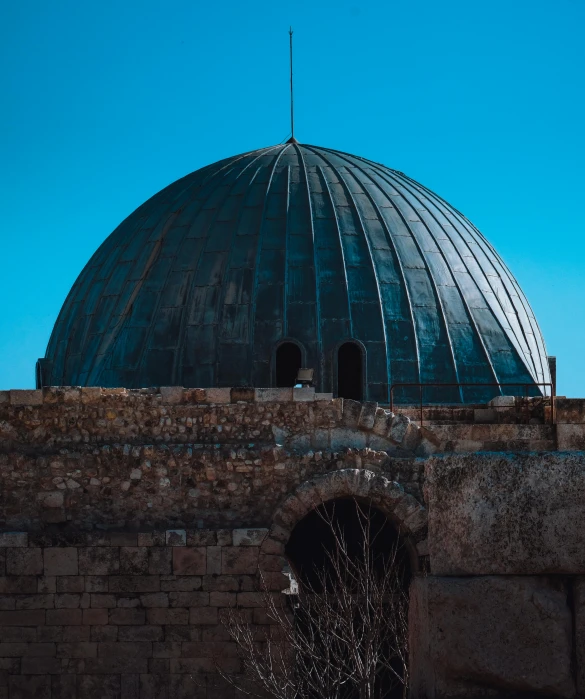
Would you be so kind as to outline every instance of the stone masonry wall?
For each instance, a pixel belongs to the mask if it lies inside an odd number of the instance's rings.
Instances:
[[[233,697],[233,689],[222,685],[215,673],[217,664],[230,673],[240,670],[236,650],[221,622],[224,611],[237,605],[253,625],[267,624],[256,582],[260,548],[267,531],[260,529],[211,530],[201,529],[135,533],[119,532],[67,535],[15,532],[0,534],[0,697],[10,699],[167,699],[180,699]],[[278,571],[264,573],[268,588],[279,592],[288,586],[288,579]],[[284,558],[271,556],[264,568],[282,569]]]

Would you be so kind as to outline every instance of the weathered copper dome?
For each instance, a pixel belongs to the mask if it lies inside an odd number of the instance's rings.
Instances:
[[[439,197],[401,173],[362,158],[324,148],[288,143],[229,158],[201,169],[171,184],[132,213],[103,243],[78,277],[61,311],[38,373],[42,385],[88,385],[137,387],[172,385],[207,387],[246,385],[266,387],[281,381],[276,356],[280,345],[282,360],[314,368],[317,390],[335,391],[353,365],[363,398],[386,402],[391,384],[407,382],[541,382],[550,380],[543,338],[525,296],[495,250],[465,217]],[[477,389],[451,390],[449,400],[477,400]]]

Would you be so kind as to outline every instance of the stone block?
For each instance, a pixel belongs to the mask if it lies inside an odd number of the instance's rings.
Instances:
[[[394,416],[395,415],[391,412],[382,408],[376,410],[374,422],[372,429],[373,433],[381,437],[386,438],[388,434],[391,425],[391,421]]]
[[[315,387],[304,387],[302,388],[292,388],[293,396],[293,401],[298,402],[315,402]]]
[[[121,692],[121,679],[119,674],[110,674],[110,668],[109,661],[105,662],[99,659],[84,660],[84,667],[86,674],[78,675],[76,689],[77,693],[77,697],[85,699],[119,699],[122,697]],[[110,663],[116,667],[113,669],[119,669],[119,665],[114,663]]]
[[[96,608],[98,609],[91,608],[91,609],[82,609],[82,625],[98,626],[107,625],[108,623],[108,612],[106,608]]]
[[[165,542],[167,546],[185,546],[187,542],[186,539],[187,539],[186,530],[178,529],[174,530],[167,530],[165,533]]]
[[[243,546],[260,546],[268,534],[268,529],[264,528],[242,528],[233,530],[232,539],[234,547]]]
[[[172,547],[173,565],[173,573],[176,575],[202,575],[206,574],[206,564],[207,560],[206,549],[202,547]]]
[[[184,389],[183,387],[173,386],[166,386],[160,388],[161,397],[163,404],[178,404],[183,401]]]
[[[215,530],[209,530],[204,529],[200,530],[187,531],[187,545],[196,547],[205,546],[217,546],[217,534]]]
[[[90,404],[98,402],[101,398],[102,394],[102,387],[81,387],[81,402],[84,404]]]
[[[76,682],[76,675],[53,675],[51,678],[51,699],[77,699]]]
[[[148,554],[149,548],[141,546],[122,546],[120,549],[120,573],[125,574],[135,574],[139,575],[148,573]]]
[[[148,624],[159,625],[163,626],[170,625],[187,625],[189,622],[189,610],[185,608],[174,608],[170,609],[147,609],[147,618]]]
[[[567,602],[567,593],[560,583],[537,577],[499,577],[488,576],[475,578],[415,578],[411,587],[410,620],[411,693],[415,697],[462,698],[481,696],[536,696],[575,697],[575,689],[571,671],[571,614]]]
[[[234,575],[241,574],[254,574],[258,568],[259,549],[256,547],[222,547],[222,574],[230,574]]]
[[[358,428],[366,430],[371,430],[373,427],[375,422],[378,405],[376,402],[366,402],[361,402],[361,409],[358,421]]]
[[[217,546],[210,546],[206,548],[207,554],[207,560],[206,571],[208,575],[217,575],[221,574],[221,552],[222,548]]]
[[[324,393],[316,392],[315,395],[315,401],[331,402],[333,399],[333,393]]]
[[[127,673],[121,675],[121,697],[124,699],[145,699],[140,696],[140,674],[125,674]]]
[[[401,444],[407,431],[409,425],[411,421],[408,417],[402,414],[395,414],[391,421],[390,428],[387,437],[397,444]]]
[[[81,625],[82,621],[82,609],[50,609],[46,611],[46,624],[54,626],[77,625]]]
[[[331,450],[336,451],[341,451],[348,448],[357,449],[364,449],[367,444],[367,433],[348,428],[333,428],[331,431],[330,441],[331,439]]]
[[[561,423],[556,425],[557,441],[557,446],[559,451],[585,451],[585,424],[577,424]]]
[[[165,608],[169,606],[169,598],[167,593],[163,592],[159,592],[157,593],[149,593],[140,595],[139,601],[141,606],[147,608]]]
[[[253,403],[255,400],[255,389],[251,387],[234,387],[230,389],[230,402],[233,403],[244,402],[248,402]]]
[[[139,625],[145,623],[145,613],[144,609],[126,608],[109,609],[109,625]]]
[[[171,574],[172,548],[168,547],[148,547],[148,553],[149,557],[148,570],[149,574]]]
[[[280,403],[285,402],[291,402],[293,399],[293,388],[255,388],[255,402],[276,402]]]
[[[0,548],[24,547],[28,547],[28,533],[24,532],[4,532],[0,534]]]
[[[17,626],[21,627],[30,626],[40,626],[45,624],[45,610],[20,610],[16,611],[0,611],[0,627],[5,626]]]
[[[136,641],[132,642],[121,642],[119,641],[114,643],[110,642],[103,642],[98,644],[98,657],[121,657],[125,658],[142,657],[152,657],[152,643]]]
[[[76,643],[58,643],[56,654],[58,658],[76,658],[97,657],[97,650],[98,644],[93,642],[78,642]]]
[[[585,574],[585,528],[576,525],[582,518],[585,487],[585,453],[500,454],[483,453],[429,457],[425,467],[425,487],[429,513],[429,544],[431,571],[436,575]]]
[[[138,592],[156,592],[160,591],[160,577],[157,575],[130,575],[128,576],[111,576],[108,581],[109,585],[109,591],[115,593]]]
[[[21,609],[51,609],[55,607],[55,594],[34,594],[32,595],[21,595],[8,597],[8,600],[12,601],[15,605],[10,608]]]
[[[74,547],[48,547],[44,549],[44,574],[47,576],[77,576],[79,571],[78,564],[78,550]]]
[[[29,406],[27,405],[35,406],[43,404],[43,390],[14,390],[10,390],[10,403],[14,406]]]
[[[138,534],[135,532],[109,532],[109,542],[110,546],[127,547],[137,547]]]
[[[118,547],[105,547],[95,546],[93,547],[83,547],[78,549],[78,553],[79,573],[85,575],[114,575],[119,572],[120,560]]]
[[[489,408],[485,409],[481,408],[482,409],[474,409],[474,422],[479,423],[490,424],[495,422],[497,418],[496,410]]]
[[[54,592],[63,593],[81,593],[85,591],[85,576],[80,576],[70,575],[68,576],[61,576],[57,578],[49,578],[56,581]]]
[[[135,626],[129,625],[119,626],[118,633],[118,640],[123,641],[149,641],[154,642],[163,640],[165,636],[165,632],[162,626],[148,625],[141,625]]]
[[[205,391],[205,399],[207,403],[220,404],[224,404],[232,402],[231,397],[231,393],[232,389],[228,388],[206,388]]]
[[[39,575],[43,573],[43,557],[41,548],[9,548],[6,552],[6,570],[8,575],[22,576]]]
[[[19,675],[10,675],[8,679],[9,695],[10,699],[51,699],[51,678],[48,676],[31,675],[27,676]]]
[[[209,603],[209,593],[204,591],[196,591],[194,592],[173,592],[169,593],[169,602],[171,607],[206,607]]]
[[[492,408],[515,408],[516,398],[513,396],[496,396],[488,402],[488,406]]]
[[[190,609],[189,623],[192,625],[216,625],[219,623],[218,614],[218,607],[194,607]]]
[[[354,428],[357,427],[362,407],[360,402],[349,399],[343,399],[342,420],[345,426]]]

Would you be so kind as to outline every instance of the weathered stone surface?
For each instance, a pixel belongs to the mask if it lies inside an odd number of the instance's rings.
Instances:
[[[28,533],[24,532],[4,532],[0,534],[0,547],[28,547]]]
[[[257,388],[255,391],[255,398],[256,402],[290,402],[293,398],[293,388]]]
[[[302,388],[293,388],[293,401],[298,402],[313,402],[315,399],[315,387],[304,387]]]
[[[48,576],[78,576],[78,550],[74,547],[51,547],[44,549],[44,574]]]
[[[478,454],[431,457],[426,464],[426,489],[429,508],[429,542],[431,569],[434,575],[539,574],[551,573],[585,574],[585,529],[575,524],[582,520],[585,489],[585,454],[544,454],[540,455]]]
[[[161,387],[160,390],[161,398],[163,403],[174,404],[181,403],[183,399],[184,388],[177,386],[171,386],[167,387]]]
[[[207,557],[205,548],[189,547],[175,547],[172,549],[173,569],[173,573],[177,575],[204,575],[206,572]]]
[[[264,528],[249,528],[245,529],[233,529],[233,546],[260,546],[268,533],[268,529]]]
[[[585,577],[580,577],[574,580],[573,595],[574,617],[575,640],[576,674],[577,692],[580,697],[585,696]]]
[[[373,428],[376,416],[378,405],[376,402],[362,402],[360,414],[358,421],[358,427],[362,429],[370,430]]]
[[[398,414],[393,417],[388,435],[389,439],[390,439],[399,445],[403,440],[410,423],[410,419],[406,416],[402,414]]]
[[[566,591],[561,584],[544,578],[487,576],[476,578],[416,578],[411,588],[410,637],[412,692],[413,697],[432,697],[438,699],[492,696],[507,696],[517,693],[527,696],[575,697],[575,687],[571,672],[571,616]]]
[[[13,406],[36,405],[43,405],[43,390],[10,390],[10,402]]]

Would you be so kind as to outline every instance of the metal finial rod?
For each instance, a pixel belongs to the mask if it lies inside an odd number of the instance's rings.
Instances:
[[[290,53],[290,89],[291,97],[290,101],[291,121],[291,136],[294,140],[294,106],[293,83],[293,32],[292,27],[289,27]]]

